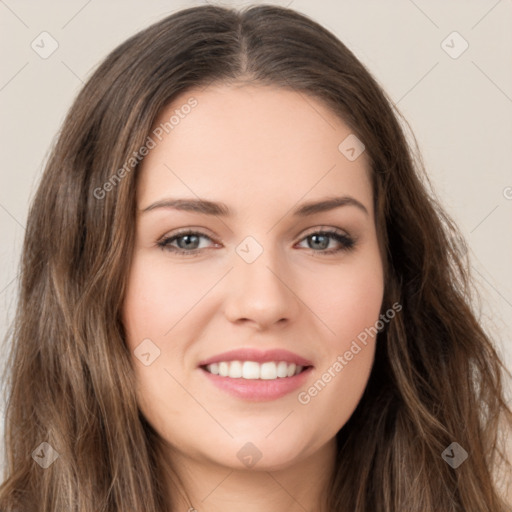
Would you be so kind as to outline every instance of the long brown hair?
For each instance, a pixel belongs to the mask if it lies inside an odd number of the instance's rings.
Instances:
[[[316,98],[335,111],[365,145],[371,166],[377,226],[386,272],[383,312],[398,301],[404,309],[379,335],[374,366],[364,394],[356,410],[337,435],[337,463],[328,498],[329,510],[358,512],[467,511],[505,512],[506,508],[493,477],[498,463],[509,464],[500,444],[500,423],[512,426],[512,413],[505,402],[502,378],[506,369],[471,308],[473,293],[464,241],[434,196],[416,152],[409,144],[397,110],[365,67],[335,36],[307,17],[289,9],[263,5],[239,10],[204,5],[180,11],[136,34],[113,51],[92,75],[72,106],[48,162],[29,213],[22,256],[19,301],[10,337],[11,349],[5,378],[8,391],[5,430],[7,467],[0,493],[0,510],[8,512],[162,512],[169,509],[162,473],[161,440],[139,411],[134,392],[134,374],[120,316],[134,234],[136,177],[140,153],[157,116],[179,93],[216,82],[248,82],[282,87]],[[440,456],[454,441],[468,452],[468,457],[456,470]],[[36,463],[37,456],[52,457],[59,458],[45,469]]]

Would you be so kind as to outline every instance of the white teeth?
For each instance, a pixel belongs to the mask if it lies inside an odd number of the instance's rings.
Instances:
[[[253,361],[234,361],[214,363],[206,366],[206,370],[213,374],[219,375],[223,377],[251,379],[272,380],[279,378],[291,377],[300,373],[304,367],[293,363],[288,363],[283,361],[277,362],[266,362],[261,364]]]
[[[259,379],[260,377],[260,371],[259,364],[255,362],[250,361],[246,361],[243,363],[242,370],[242,377],[245,379]]]
[[[219,375],[224,377],[228,376],[229,372],[229,364],[226,362],[220,362],[219,365]]]
[[[243,370],[242,365],[240,361],[232,361],[229,366],[229,372],[228,376],[231,378],[238,378],[242,377],[243,373]]]
[[[272,380],[277,378],[277,368],[275,363],[273,362],[266,362],[261,365],[260,370],[260,378],[266,380]]]
[[[288,376],[288,366],[286,362],[279,362],[277,366],[277,377],[283,378]]]

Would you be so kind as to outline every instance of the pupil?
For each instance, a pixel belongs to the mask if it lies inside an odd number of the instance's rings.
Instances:
[[[322,239],[323,237],[323,242],[324,243],[320,242],[320,247],[317,246],[316,248],[324,249],[327,248],[328,244],[328,237],[327,237],[324,235],[312,235],[312,237],[313,243],[317,243],[317,242],[319,238]]]
[[[197,235],[184,235],[178,239],[178,245],[182,248],[191,248],[191,245],[197,245],[198,237]],[[181,241],[185,240],[185,243],[180,244],[180,239]],[[194,247],[192,248],[196,248],[198,247]]]

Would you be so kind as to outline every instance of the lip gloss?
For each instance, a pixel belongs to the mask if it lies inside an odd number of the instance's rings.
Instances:
[[[227,393],[238,398],[251,401],[268,401],[280,398],[296,390],[304,384],[313,367],[307,367],[300,374],[289,377],[279,378],[270,380],[235,378],[224,377],[210,373],[203,368],[201,370],[211,383]]]

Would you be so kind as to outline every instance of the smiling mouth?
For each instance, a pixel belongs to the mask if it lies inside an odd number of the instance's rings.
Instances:
[[[260,363],[253,361],[236,361],[224,361],[201,366],[202,369],[211,374],[234,379],[265,380],[273,380],[289,378],[298,375],[312,366],[300,366],[293,363],[288,363],[284,361],[271,361]]]

